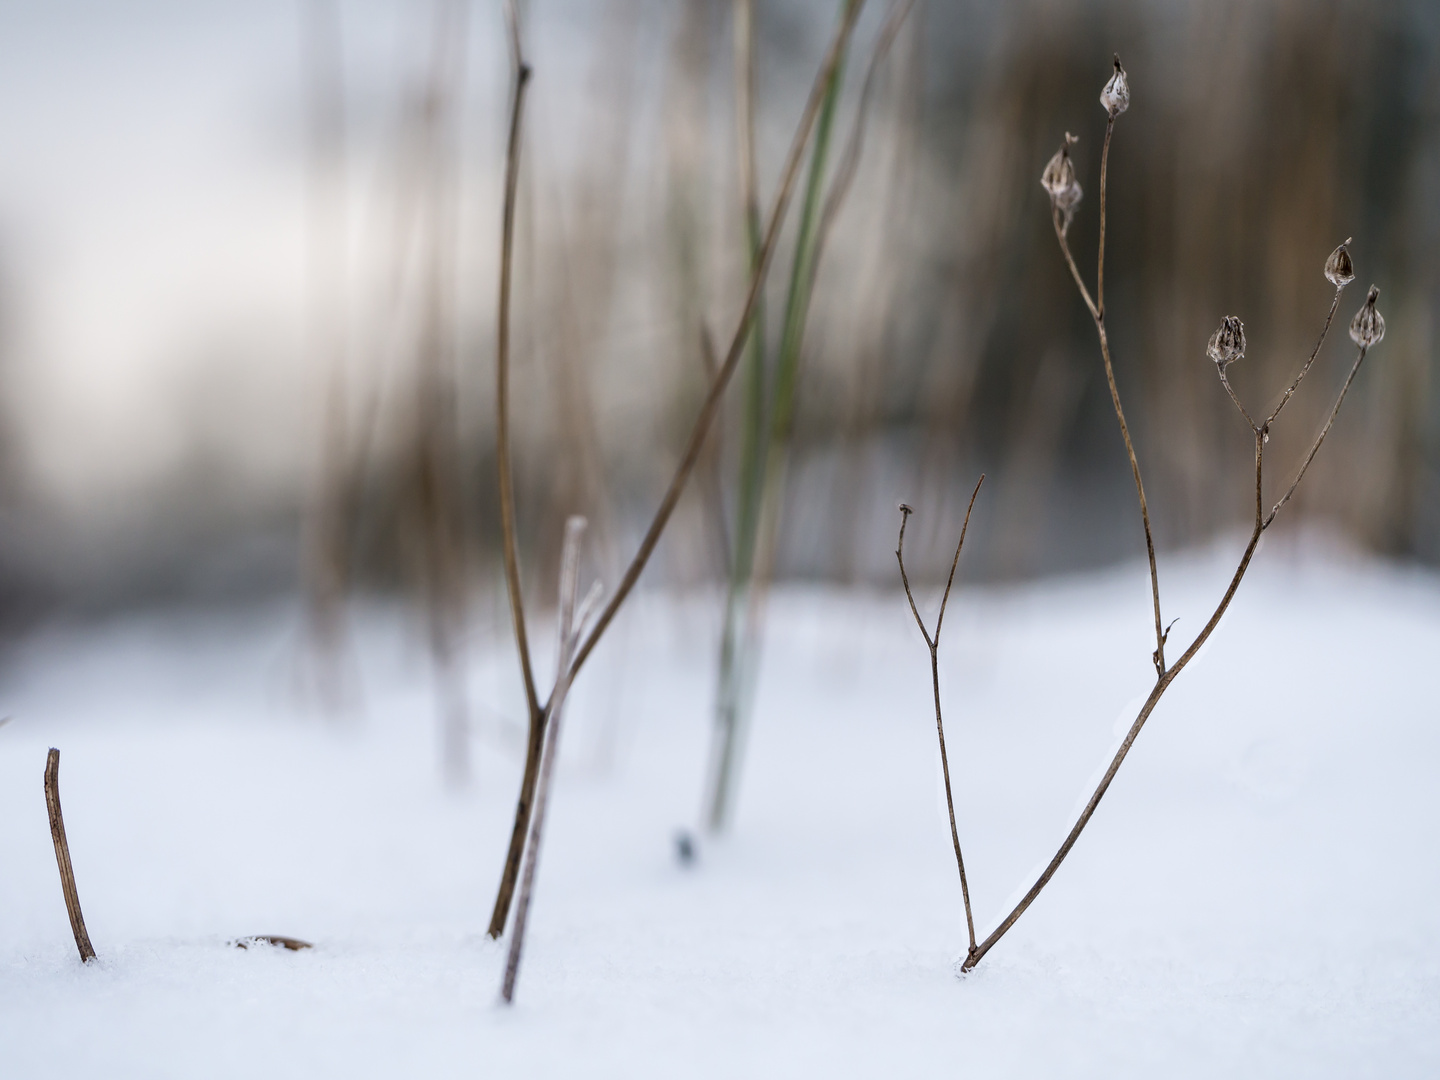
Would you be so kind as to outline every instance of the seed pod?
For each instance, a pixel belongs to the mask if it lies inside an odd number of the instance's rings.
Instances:
[[[1041,183],[1050,196],[1053,206],[1063,213],[1062,233],[1067,231],[1075,209],[1083,196],[1083,192],[1075,177],[1073,162],[1070,157],[1069,147],[1078,141],[1076,137],[1066,133],[1064,144],[1049,161],[1042,174]]]
[[[1127,110],[1130,102],[1130,93],[1127,76],[1117,55],[1114,58],[1114,73],[1103,89],[1099,99],[1111,120]]]
[[[1346,286],[1354,279],[1354,273],[1352,260],[1348,250],[1348,245],[1352,240],[1347,237],[1347,241],[1336,248],[1327,259],[1324,270],[1325,277],[1338,289]]]
[[[1378,288],[1372,285],[1369,290],[1365,303],[1355,316],[1350,324],[1349,333],[1353,341],[1363,348],[1368,348],[1380,342],[1385,335],[1385,321],[1375,307],[1379,294]]]
[[[1243,324],[1239,318],[1234,316],[1226,316],[1219,327],[1210,338],[1207,348],[1207,354],[1216,364],[1222,370],[1235,361],[1243,358],[1246,346]]]

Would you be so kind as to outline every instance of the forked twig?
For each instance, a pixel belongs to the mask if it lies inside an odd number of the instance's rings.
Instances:
[[[1228,608],[1250,564],[1263,533],[1295,491],[1328,432],[1368,350],[1384,336],[1384,321],[1373,308],[1379,291],[1373,288],[1349,330],[1360,351],[1324,426],[1285,496],[1265,515],[1263,497],[1263,457],[1270,427],[1311,367],[1326,338],[1343,288],[1354,277],[1345,241],[1326,262],[1325,275],[1337,288],[1318,343],[1270,416],[1258,426],[1229,384],[1226,367],[1244,356],[1243,324],[1228,316],[1212,338],[1207,352],[1216,363],[1221,383],[1253,431],[1255,460],[1255,516],[1251,535],[1226,590],[1203,628],[1173,665],[1164,665],[1163,647],[1168,631],[1161,631],[1157,620],[1156,681],[1107,769],[1064,842],[1023,898],[998,926],[963,962],[962,971],[970,971],[1014,924],[1052,878],[1090,820],[1133,743],[1163,694],[1209,639]],[[1125,424],[1111,370],[1104,325],[1103,303],[1092,303],[1071,257],[1064,234],[1080,192],[1068,167],[1069,135],[1066,144],[1047,167],[1043,183],[1052,194],[1052,215],[1061,249],[1097,326],[1116,411],[1125,434]],[[1109,111],[1105,149],[1102,159],[1101,221],[1105,212],[1104,164],[1116,116],[1128,106],[1129,92],[1117,57],[1116,78],[1122,81],[1123,102],[1117,108],[1108,100],[1114,79],[1101,99]],[[1158,620],[1159,594],[1152,546],[1150,553],[1152,586]],[[1139,470],[1131,449],[1132,468],[1139,489]],[[1103,261],[1097,295],[1103,287]],[[1146,509],[1141,489],[1142,516]]]
[[[43,780],[51,833],[60,874],[65,903],[76,945],[82,962],[89,962],[97,957],[89,939],[78,897],[63,819],[58,787],[59,749],[50,748]]]
[[[502,999],[508,1004],[512,1002],[539,857],[551,781],[561,730],[564,703],[570,684],[570,660],[576,640],[575,627],[583,625],[584,611],[578,620],[576,607],[580,545],[586,526],[586,518],[572,515],[567,521],[560,573],[558,630],[559,644],[556,681],[552,694],[539,779],[537,784],[522,877],[502,987]]]
[[[933,637],[928,632],[916,605],[903,561],[903,541],[908,518],[914,509],[903,503],[900,507],[902,518],[896,552],[903,585],[912,613],[929,650],[937,729],[949,820],[962,890],[969,942],[967,958],[976,957],[976,937],[967,881],[955,815],[943,724],[938,669],[938,650],[944,615],[974,504],[985,478],[982,473],[972,493],[940,606]]]

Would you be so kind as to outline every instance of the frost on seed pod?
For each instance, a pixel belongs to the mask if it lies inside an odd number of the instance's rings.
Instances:
[[[1112,120],[1128,109],[1130,101],[1130,93],[1127,76],[1117,55],[1114,58],[1114,73],[1103,89],[1099,99]]]
[[[1385,322],[1375,306],[1379,293],[1378,287],[1371,285],[1365,302],[1350,324],[1349,333],[1352,340],[1363,348],[1368,348],[1380,342],[1385,335]]]
[[[1324,270],[1325,277],[1338,288],[1342,288],[1350,283],[1354,277],[1353,263],[1347,248],[1352,239],[1348,240],[1336,248],[1327,259]]]
[[[1074,168],[1069,152],[1070,146],[1079,140],[1067,132],[1064,144],[1049,161],[1042,174],[1041,183],[1050,196],[1053,206],[1063,213],[1062,232],[1067,232],[1075,209],[1084,194],[1076,179]]]
[[[1245,338],[1243,324],[1238,317],[1226,316],[1219,327],[1210,338],[1207,348],[1207,354],[1222,370],[1235,361],[1243,358],[1245,351]]]

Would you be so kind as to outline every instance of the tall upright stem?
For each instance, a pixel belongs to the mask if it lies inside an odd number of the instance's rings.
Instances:
[[[1164,649],[1166,636],[1163,630],[1156,556],[1147,500],[1135,451],[1116,384],[1108,342],[1103,304],[1103,268],[1105,244],[1104,226],[1106,215],[1108,159],[1114,122],[1113,117],[1107,119],[1106,134],[1102,151],[1100,193],[1101,228],[1097,272],[1097,300],[1092,300],[1070,252],[1058,207],[1052,207],[1052,219],[1059,244],[1081,295],[1095,322],[1103,359],[1107,383],[1131,468],[1142,517],[1150,575],[1156,648],[1152,657],[1158,678],[1163,678],[1166,668]]]
[[[490,938],[498,938],[504,930],[520,866],[544,738],[544,714],[538,700],[528,642],[517,547],[509,431],[509,365],[510,309],[515,209],[524,98],[531,71],[523,56],[518,20],[513,0],[506,0],[505,13],[510,33],[513,73],[511,113],[507,149],[503,211],[496,364],[497,384],[497,467],[505,572],[514,635],[519,654],[528,710],[528,731],[526,755],[510,844],[488,930]]]

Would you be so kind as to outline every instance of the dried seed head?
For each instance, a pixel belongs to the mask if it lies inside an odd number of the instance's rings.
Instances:
[[[1207,354],[1222,370],[1235,361],[1243,358],[1246,346],[1243,324],[1239,318],[1234,316],[1226,316],[1219,327],[1210,338],[1207,348]]]
[[[1075,177],[1073,162],[1070,157],[1069,149],[1078,139],[1067,132],[1064,144],[1049,161],[1042,174],[1041,183],[1051,198],[1052,206],[1063,213],[1062,233],[1068,230],[1074,211],[1083,196],[1083,192]]]
[[[1325,277],[1339,289],[1349,284],[1354,278],[1353,262],[1347,248],[1352,239],[1348,238],[1345,242],[1336,248],[1327,259],[1324,270]]]
[[[1130,92],[1126,73],[1117,55],[1114,58],[1114,73],[1103,89],[1099,99],[1111,120],[1127,110],[1130,102]]]
[[[1379,294],[1378,288],[1372,285],[1369,290],[1365,303],[1350,324],[1349,332],[1352,340],[1363,348],[1368,348],[1380,342],[1385,335],[1385,321],[1375,307]]]

